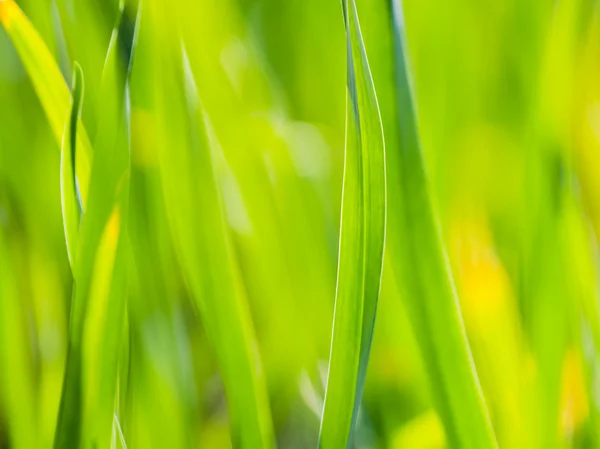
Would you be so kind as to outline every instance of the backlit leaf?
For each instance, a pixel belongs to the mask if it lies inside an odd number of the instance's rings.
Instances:
[[[374,326],[382,272],[385,231],[386,200],[385,155],[383,135],[377,100],[361,35],[357,12],[354,0],[343,1],[347,40],[348,69],[347,94],[346,139],[337,286],[329,370],[319,444],[323,448],[349,447],[362,395]]]

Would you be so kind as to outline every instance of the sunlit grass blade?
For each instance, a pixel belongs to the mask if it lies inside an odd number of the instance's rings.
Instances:
[[[337,284],[330,360],[319,443],[323,449],[349,447],[362,395],[374,326],[382,272],[385,234],[386,197],[385,156],[383,133],[376,95],[363,43],[354,0],[343,1],[347,37],[348,77],[345,155]]]
[[[18,6],[13,0],[1,0],[0,5],[0,21],[12,41],[31,80],[48,120],[52,131],[59,145],[61,145],[65,120],[71,108],[70,93],[67,85],[50,51],[37,31]],[[77,158],[76,172],[79,181],[78,186],[84,204],[87,196],[92,148],[85,129],[81,126],[77,136],[77,145],[80,157]]]
[[[76,248],[77,237],[82,209],[78,194],[75,175],[77,131],[79,119],[80,119],[84,88],[83,83],[83,74],[80,66],[75,62],[73,78],[73,91],[72,108],[71,113],[66,125],[61,151],[61,166],[60,170],[62,214],[68,257],[72,268],[74,265],[74,256]]]
[[[160,168],[171,229],[182,268],[218,362],[227,397],[232,447],[248,449],[273,447],[274,439],[267,393],[251,317],[238,270],[233,257],[231,244],[225,220],[221,194],[217,186],[210,145],[215,143],[208,140],[206,123],[199,104],[189,68],[184,69],[185,61],[179,36],[177,17],[174,10],[166,7],[159,0],[152,2],[152,21],[155,31],[154,45],[156,86],[156,113]]]
[[[128,286],[127,253],[127,235],[126,230],[128,210],[129,182],[129,100],[127,84],[132,59],[138,21],[138,5],[136,1],[132,10],[126,9],[121,13],[111,39],[104,69],[99,115],[100,121],[90,182],[90,196],[82,220],[77,247],[74,272],[75,287],[70,316],[67,364],[59,417],[54,447],[106,447],[110,445],[115,407],[115,396]]]
[[[400,0],[391,0],[390,6],[392,13],[390,25],[393,29],[394,49],[395,72],[399,139],[394,146],[388,146],[387,154],[390,231],[389,235],[391,262],[397,275],[402,295],[411,315],[413,324],[429,374],[435,404],[444,424],[450,447],[476,449],[496,448],[497,444],[485,404],[464,327],[456,291],[431,198],[418,134],[407,65],[402,5]]]

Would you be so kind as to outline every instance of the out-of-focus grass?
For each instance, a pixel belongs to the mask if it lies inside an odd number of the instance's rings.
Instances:
[[[137,3],[0,0],[0,430],[0,447],[261,447],[316,448],[322,418],[321,443],[330,447],[391,448],[570,448],[600,448],[598,396],[600,328],[598,301],[599,183],[598,4],[592,1],[377,1],[355,0],[365,54],[347,53],[342,2],[256,0],[142,1],[135,56],[131,62]],[[379,154],[364,127],[345,120],[345,106],[362,120],[377,117],[373,106],[345,104],[346,84],[361,86],[363,57],[368,58],[375,91],[363,98],[378,98],[384,133],[388,187],[385,260],[379,295],[376,266],[350,254],[343,239],[363,235],[363,254],[376,254],[383,236],[384,205],[378,200],[361,212],[350,185],[381,194],[381,180],[348,170],[353,130],[364,154]],[[77,91],[69,97],[76,62],[85,78],[85,100],[78,111]],[[369,289],[340,294],[364,272],[371,273]],[[347,226],[352,216],[360,218],[356,235]],[[361,325],[343,326],[342,311]]]

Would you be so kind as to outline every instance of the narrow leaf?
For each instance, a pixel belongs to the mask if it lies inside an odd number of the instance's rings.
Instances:
[[[346,28],[348,61],[346,139],[337,284],[332,341],[327,384],[319,445],[323,448],[340,448],[349,446],[362,395],[374,325],[382,271],[385,234],[386,196],[385,157],[383,134],[377,99],[360,30],[357,12],[354,0],[344,0],[343,5]]]
[[[126,299],[128,290],[127,249],[127,235],[126,231],[129,191],[129,95],[127,85],[139,19],[138,3],[134,2],[133,12],[122,12],[113,31],[104,69],[99,114],[99,130],[95,145],[94,161],[90,181],[89,200],[83,216],[77,246],[74,271],[75,285],[70,318],[67,363],[55,441],[55,448],[78,447],[109,447],[111,441],[118,372],[118,363],[124,326]]]
[[[390,225],[390,253],[392,266],[397,275],[399,287],[412,319],[413,325],[430,377],[434,401],[444,424],[449,447],[476,449],[496,448],[497,444],[485,404],[464,327],[457,295],[434,208],[429,194],[426,174],[416,122],[407,66],[402,4],[399,0],[390,0],[392,15],[390,19],[394,43],[393,57],[395,65],[395,93],[397,100],[397,129],[390,131],[399,135],[391,140],[388,149],[389,202]]]
[[[61,199],[63,222],[68,256],[72,269],[74,265],[74,255],[76,247],[77,237],[82,209],[81,203],[79,199],[76,184],[75,168],[76,164],[76,149],[78,123],[81,115],[84,88],[83,81],[83,74],[80,66],[75,62],[73,77],[72,102],[72,107],[70,116],[66,124],[61,151],[61,169],[60,177],[61,189]]]

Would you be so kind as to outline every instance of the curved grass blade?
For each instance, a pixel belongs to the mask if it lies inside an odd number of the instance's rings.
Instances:
[[[113,32],[104,69],[101,97],[99,133],[95,145],[94,163],[90,181],[89,200],[81,222],[74,271],[75,286],[70,319],[67,364],[55,441],[55,448],[78,447],[110,447],[114,413],[120,349],[124,326],[126,299],[128,289],[127,254],[127,223],[129,188],[129,97],[127,85],[139,16],[138,2],[134,2],[133,13],[122,13]]]
[[[349,447],[362,395],[374,325],[382,271],[385,234],[386,197],[385,154],[382,125],[374,87],[361,34],[354,0],[344,0],[343,5],[346,28],[348,60],[348,78],[345,155],[337,286],[332,341],[324,408],[320,433],[319,446],[325,449]]]
[[[177,252],[184,273],[218,362],[227,397],[233,447],[247,449],[271,448],[275,445],[266,385],[262,373],[250,311],[233,257],[231,244],[225,220],[221,194],[217,186],[206,122],[198,101],[190,70],[185,71],[186,63],[177,31],[178,24],[172,8],[167,8],[161,0],[151,2],[154,33],[157,129],[160,167],[168,214]]]
[[[27,72],[47,117],[52,131],[59,145],[61,145],[64,128],[64,121],[71,108],[70,93],[67,85],[51,53],[41,37],[16,3],[12,0],[0,0],[0,22],[6,31],[16,49]],[[85,129],[81,126],[77,136],[77,146],[80,151],[77,160],[76,170],[81,197],[85,205],[87,198],[88,184],[90,172],[90,165],[92,154],[92,147]]]
[[[75,165],[76,167],[77,133],[78,124],[81,114],[84,88],[83,81],[83,74],[80,65],[75,62],[73,77],[73,96],[71,113],[66,125],[61,151],[60,179],[61,185],[61,200],[63,222],[68,256],[71,267],[74,267],[74,255],[76,247],[77,237],[82,209],[76,186]]]
[[[394,45],[396,112],[398,138],[388,146],[389,214],[391,232],[389,236],[391,263],[397,274],[399,286],[412,319],[413,325],[430,377],[434,401],[445,426],[446,435],[450,447],[474,449],[496,448],[497,444],[487,411],[465,331],[456,291],[429,192],[417,128],[407,66],[402,4],[400,0],[390,0],[391,23]]]

